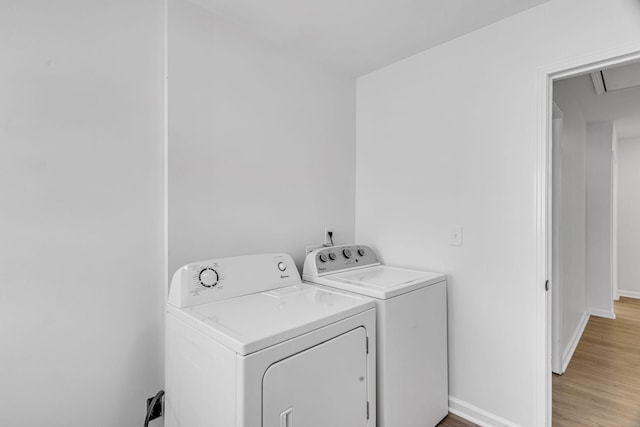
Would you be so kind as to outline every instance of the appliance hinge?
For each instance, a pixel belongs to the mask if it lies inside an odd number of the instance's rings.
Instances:
[[[369,402],[368,400],[366,406],[366,410],[367,420],[371,419],[370,418],[369,413]]]
[[[369,339],[370,338],[366,337],[366,354],[369,354]]]

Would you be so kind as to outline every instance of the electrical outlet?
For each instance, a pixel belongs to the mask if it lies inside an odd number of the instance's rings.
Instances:
[[[317,249],[323,248],[325,246],[321,245],[309,245],[311,246],[306,246],[305,251],[305,252],[307,255],[313,251]]]
[[[159,398],[156,402],[154,406],[151,410],[149,421],[159,418],[163,415],[163,398]],[[147,401],[147,410],[148,410],[150,406],[153,399],[154,398],[148,398]]]
[[[332,238],[329,237],[329,233],[333,233],[333,228],[331,227],[325,227],[324,232],[323,244],[326,245],[332,245]]]

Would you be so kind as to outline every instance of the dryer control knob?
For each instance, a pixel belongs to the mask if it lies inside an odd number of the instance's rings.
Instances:
[[[364,256],[365,254],[365,250],[363,248],[359,248],[358,247],[357,252],[359,256]]]
[[[319,256],[320,261],[324,263],[325,262],[327,261],[327,256],[323,253],[322,252]]]
[[[278,265],[278,269],[283,272],[287,269],[287,267],[285,263],[283,262],[279,262]]]
[[[336,259],[336,254],[333,252],[329,252],[328,255],[329,259],[333,261],[334,260]]]
[[[206,287],[212,287],[216,285],[219,279],[218,273],[214,269],[210,268],[205,268],[200,271],[199,276],[199,280],[202,285]]]
[[[351,249],[344,249],[343,252],[344,257],[348,259],[351,258],[352,254],[353,253],[349,250]]]

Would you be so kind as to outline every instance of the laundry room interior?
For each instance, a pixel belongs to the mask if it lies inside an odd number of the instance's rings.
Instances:
[[[149,398],[165,388],[165,325],[172,276],[189,263],[259,254],[290,255],[275,281],[289,273],[302,279],[309,246],[323,254],[333,246],[380,256],[381,264],[446,275],[446,373],[449,413],[465,426],[542,426],[551,424],[551,305],[545,286],[551,212],[547,212],[549,151],[554,79],[640,60],[640,1],[542,0],[471,2],[354,1],[106,0],[4,0],[0,4],[0,276],[2,384],[0,426],[142,426]],[[625,297],[639,298],[640,286],[628,285]],[[148,426],[170,425],[160,416]],[[629,166],[627,181],[640,179]],[[623,149],[637,150],[628,139]]]

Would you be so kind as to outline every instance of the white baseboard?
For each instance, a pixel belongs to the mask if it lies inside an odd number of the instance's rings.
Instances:
[[[616,318],[615,313],[608,311],[599,309],[589,308],[589,312],[591,315],[605,318],[614,319]]]
[[[562,357],[562,373],[565,372],[576,349],[579,342],[582,336],[590,316],[589,312],[584,312],[582,317],[570,341],[564,351]]]
[[[634,291],[632,291],[618,290],[618,296],[620,297],[624,297],[640,299],[640,292]]]
[[[449,399],[449,412],[474,423],[482,427],[518,427],[518,425],[499,416],[477,407],[454,397],[450,396]]]

